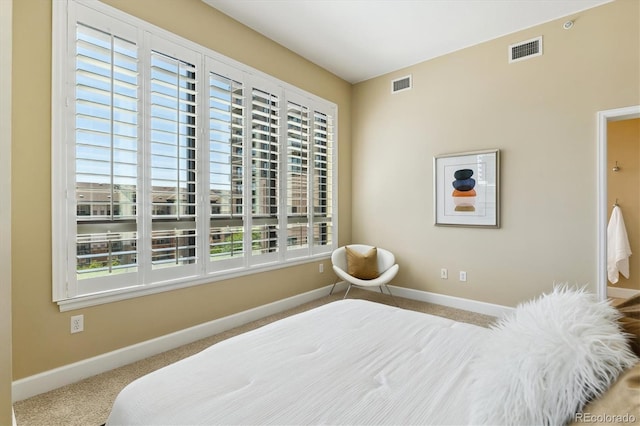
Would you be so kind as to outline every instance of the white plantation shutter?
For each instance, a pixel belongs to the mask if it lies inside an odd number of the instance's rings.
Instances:
[[[243,84],[215,73],[209,73],[209,187],[210,231],[209,242],[210,260],[232,266],[242,264],[244,253],[244,182],[245,104]],[[218,265],[218,269],[224,266]]]
[[[312,197],[313,201],[313,230],[314,252],[323,252],[332,250],[334,240],[333,217],[334,207],[333,202],[334,198],[333,185],[334,175],[333,153],[334,147],[334,128],[332,116],[326,113],[315,111],[313,121],[313,154],[314,160]]]
[[[151,260],[154,269],[171,267],[195,263],[198,256],[197,251],[198,236],[196,224],[196,176],[197,172],[196,139],[196,67],[192,64],[152,50],[150,72],[150,121],[151,189],[150,193],[152,209]]]
[[[309,169],[310,113],[309,108],[289,101],[287,107],[287,198],[287,250],[290,252],[295,250],[308,248],[309,239],[309,199],[308,195],[309,181]]]
[[[75,168],[76,232],[75,256],[76,262],[76,276],[78,280],[98,277],[107,278],[113,274],[137,272],[137,255],[136,200],[138,189],[137,165],[138,161],[138,51],[136,43],[78,22],[75,34]],[[110,288],[110,284],[104,279],[99,288]],[[77,291],[86,291],[87,284],[81,284]]]
[[[335,105],[99,2],[60,0],[53,3],[52,131],[53,297],[64,310],[247,274],[323,256],[335,248],[334,136]]]
[[[275,259],[270,254],[278,252],[279,225],[278,221],[279,207],[279,172],[280,114],[279,99],[277,95],[253,88],[252,92],[251,109],[252,149],[251,154],[252,178],[252,199],[251,208],[252,220],[251,235],[252,255],[257,262]]]

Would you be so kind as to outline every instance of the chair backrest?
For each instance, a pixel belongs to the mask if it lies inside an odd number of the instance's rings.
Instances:
[[[377,247],[377,254],[378,272],[381,274],[395,264],[395,256],[388,250]],[[346,250],[344,246],[335,250],[332,254],[331,258],[332,264],[347,272]],[[361,244],[348,245],[349,248],[363,254],[375,246]]]

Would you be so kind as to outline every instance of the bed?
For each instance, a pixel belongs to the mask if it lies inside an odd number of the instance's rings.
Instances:
[[[477,396],[489,379],[501,384],[500,373],[486,375],[487,358],[496,330],[363,300],[341,300],[301,313],[218,343],[197,354],[138,379],[124,388],[115,401],[106,425],[158,425],[265,424],[423,424],[454,425],[539,420],[535,417],[505,418],[485,416],[492,402]],[[638,360],[614,338],[613,350],[621,354],[607,368],[613,371],[602,386],[609,386],[619,373]],[[509,391],[518,400],[517,386]],[[492,362],[502,363],[492,355]],[[509,402],[497,401],[500,407]],[[515,358],[506,350],[508,359]]]

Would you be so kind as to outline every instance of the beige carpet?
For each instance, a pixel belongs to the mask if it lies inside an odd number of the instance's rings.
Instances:
[[[100,425],[106,422],[113,401],[122,388],[132,381],[150,372],[198,352],[224,339],[259,327],[284,317],[342,298],[344,292],[316,300],[292,309],[198,341],[81,381],[19,402],[14,405],[18,426],[51,426],[58,425],[71,426]],[[487,327],[496,318],[488,316],[428,303],[395,297],[399,307]],[[368,291],[353,289],[350,293],[349,298],[360,298],[393,305],[393,300],[388,296]]]

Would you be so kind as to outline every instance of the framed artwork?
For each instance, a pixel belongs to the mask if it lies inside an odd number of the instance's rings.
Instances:
[[[499,228],[499,176],[500,162],[498,149],[441,155],[434,157],[434,189],[435,225],[442,226],[461,226]]]

